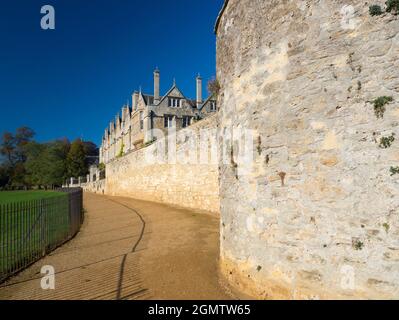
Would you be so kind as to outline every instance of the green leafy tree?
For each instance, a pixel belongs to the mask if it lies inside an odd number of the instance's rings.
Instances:
[[[26,174],[24,165],[27,158],[26,151],[26,147],[32,140],[35,134],[33,130],[27,127],[22,127],[17,129],[15,134],[8,132],[4,132],[0,140],[0,155],[4,156],[6,163],[6,165],[9,169],[9,178],[10,176],[9,184],[19,187],[24,186],[26,182],[25,177]]]
[[[67,158],[67,172],[70,177],[78,177],[86,175],[88,172],[88,168],[86,164],[86,153],[84,144],[81,139],[76,139],[71,145]]]
[[[33,139],[35,135],[34,131],[28,127],[21,127],[16,130],[15,138],[15,155],[18,162],[22,162],[22,163],[26,161],[26,147]]]
[[[41,144],[34,142],[32,142],[26,146],[27,152],[27,160],[25,164],[26,172],[26,180],[27,184],[42,187],[40,186],[44,186],[44,181],[43,177],[45,173],[46,169],[46,165],[43,160],[43,156],[46,148],[46,144]]]
[[[70,148],[69,140],[58,140],[47,144],[31,143],[27,146],[28,152],[28,157],[26,162],[27,180],[31,185],[49,187],[61,186],[68,176],[67,167],[67,158]]]
[[[56,141],[48,145],[44,158],[44,162],[48,164],[47,174],[45,175],[47,184],[54,186],[61,186],[68,176],[67,159],[70,149],[70,145],[68,141]]]

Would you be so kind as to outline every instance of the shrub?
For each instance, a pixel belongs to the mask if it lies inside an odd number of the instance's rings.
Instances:
[[[364,247],[364,243],[359,240],[357,240],[353,242],[353,247],[354,249],[359,251],[363,249]]]
[[[399,14],[399,0],[388,0],[386,3],[387,7],[386,10],[387,12],[391,12],[396,15]]]
[[[101,171],[105,170],[105,164],[104,163],[100,163],[98,167],[99,170]]]
[[[399,174],[399,167],[391,167],[390,170],[391,176],[393,176],[397,174]]]
[[[391,147],[392,144],[395,140],[395,136],[394,132],[391,136],[387,137],[382,137],[380,141],[380,147],[386,149],[390,147]]]
[[[120,149],[119,154],[118,152],[117,158],[121,158],[124,154],[124,145],[122,142]]]
[[[383,13],[381,6],[377,5],[371,5],[369,8],[369,12],[371,16],[375,16],[382,15]]]
[[[385,105],[393,101],[393,98],[391,97],[386,96],[382,96],[376,99],[372,102],[374,106],[375,114],[377,118],[383,118],[385,113],[386,109]]]
[[[217,98],[219,94],[221,88],[219,82],[216,78],[214,78],[208,82],[208,90],[209,94],[213,96],[215,98]]]

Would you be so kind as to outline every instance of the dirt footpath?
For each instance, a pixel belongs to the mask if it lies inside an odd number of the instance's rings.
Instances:
[[[86,221],[77,237],[6,283],[0,286],[0,299],[156,299],[231,299],[221,286],[218,276],[219,235],[219,218],[194,211],[174,208],[159,204],[145,202],[126,198],[108,197],[90,194],[85,194]],[[43,290],[40,284],[42,277],[39,270],[46,265],[55,267],[55,290]]]

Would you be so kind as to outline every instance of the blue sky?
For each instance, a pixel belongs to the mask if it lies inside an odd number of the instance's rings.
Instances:
[[[47,141],[63,137],[71,139],[79,137],[99,144],[105,128],[131,96],[132,91],[142,86],[144,93],[153,93],[153,69],[158,66],[161,71],[161,89],[163,93],[171,87],[174,78],[186,96],[195,97],[195,76],[200,72],[204,80],[204,91],[206,81],[215,75],[215,37],[212,30],[223,0],[19,0],[3,0],[0,6],[0,131],[14,131],[17,127],[25,125],[35,130],[39,141]],[[43,31],[40,27],[41,7],[47,4],[54,6],[56,13],[56,30]]]

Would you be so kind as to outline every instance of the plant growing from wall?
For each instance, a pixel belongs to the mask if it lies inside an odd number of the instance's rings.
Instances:
[[[386,105],[391,102],[393,101],[393,97],[389,96],[382,96],[380,97],[379,97],[373,101],[372,102],[374,106],[374,108],[375,114],[378,119],[383,118],[386,110]]]
[[[219,82],[215,77],[208,82],[208,90],[209,94],[216,98],[218,97],[219,93],[221,88]]]
[[[364,247],[364,243],[359,240],[355,240],[352,245],[354,249],[359,251],[363,249]]]
[[[380,147],[386,149],[390,147],[395,140],[395,135],[393,132],[392,135],[388,137],[382,137],[380,141]]]
[[[121,158],[124,154],[124,147],[125,147],[123,143],[122,143],[118,154],[117,157],[117,158]]]
[[[105,164],[104,163],[100,163],[98,166],[98,169],[101,171],[105,170]]]
[[[396,167],[391,167],[390,170],[391,176],[393,176],[397,174],[399,174],[399,168],[398,166]]]
[[[398,15],[399,13],[399,0],[388,0],[386,3],[387,6],[386,11],[387,12],[391,12],[396,15]]]
[[[383,11],[380,5],[371,5],[369,8],[369,12],[371,16],[375,16],[382,15],[383,13]]]
[[[383,226],[386,232],[387,233],[388,233],[390,229],[390,225],[388,223],[384,223]]]

